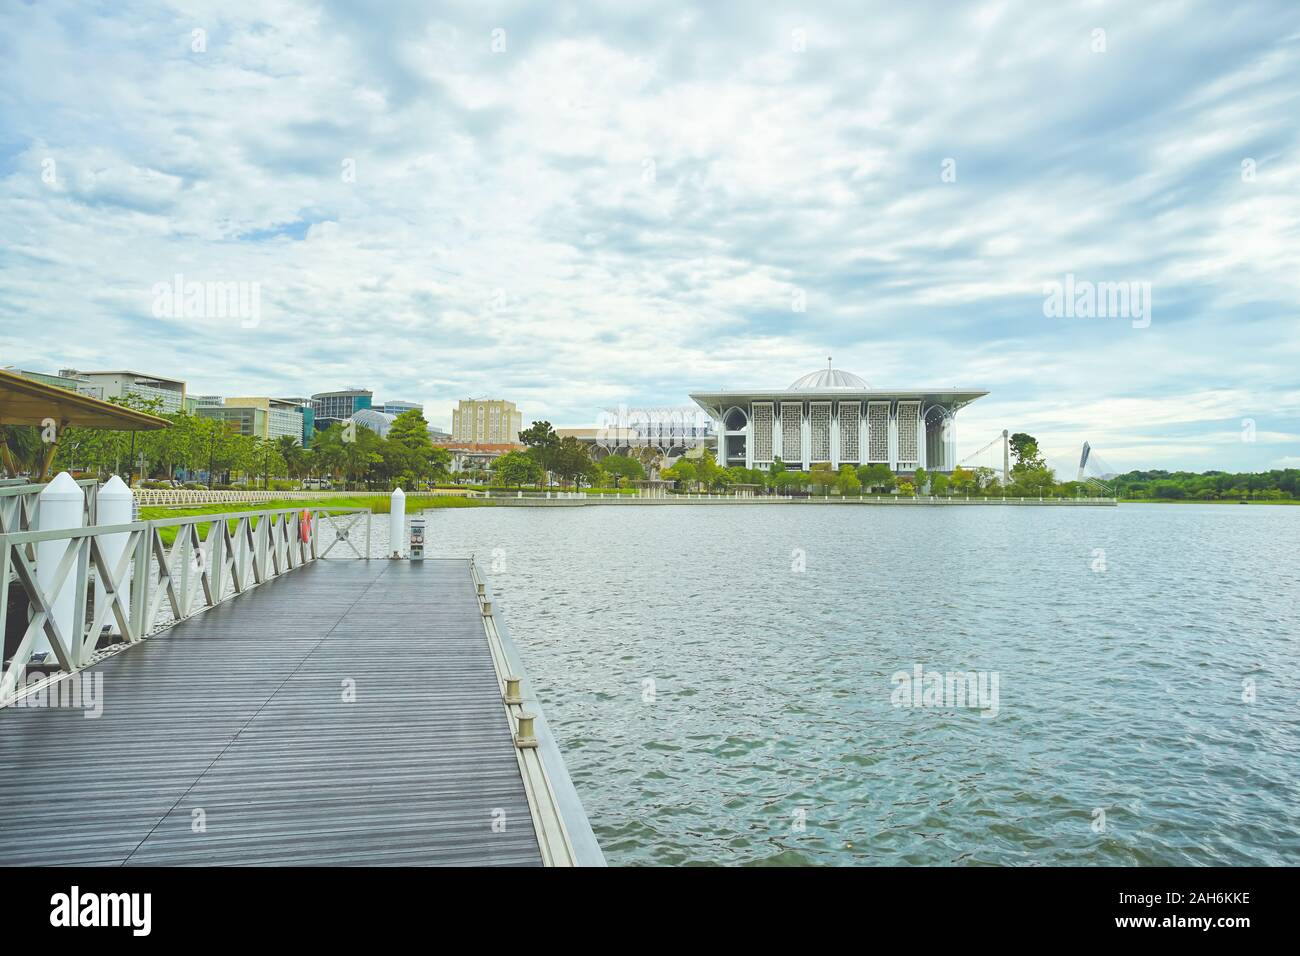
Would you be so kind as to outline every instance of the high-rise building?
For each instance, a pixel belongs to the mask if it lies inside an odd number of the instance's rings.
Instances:
[[[311,400],[317,429],[346,421],[357,411],[371,408],[372,404],[373,392],[367,389],[353,389],[313,394]]]
[[[290,400],[245,396],[225,398],[220,404],[201,403],[196,410],[199,416],[218,419],[236,425],[240,434],[273,440],[283,436],[292,436],[298,444],[303,443],[304,437],[303,407]],[[205,402],[210,402],[213,396],[204,396]]]
[[[310,447],[315,429],[315,414],[312,399],[294,396],[277,399],[277,401],[295,407],[301,415],[301,444],[305,447]]]
[[[266,437],[267,429],[267,410],[253,406],[240,406],[212,405],[197,405],[196,414],[200,417],[218,420],[234,427],[234,431],[240,435],[252,437]]]
[[[225,407],[253,407],[266,411],[266,432],[261,437],[276,439],[282,436],[290,436],[301,444],[303,433],[303,422],[301,406],[287,400],[264,397],[229,397],[225,399]]]
[[[453,412],[452,425],[452,437],[454,441],[482,444],[517,444],[522,426],[522,416],[513,402],[502,400],[479,400],[469,399],[460,401]]]
[[[17,375],[45,384],[76,392],[80,390],[78,380],[65,374],[56,375],[20,369],[14,366],[6,366],[4,371]]]
[[[376,410],[386,414],[395,416],[403,412],[413,410],[417,411],[423,414],[423,405],[404,401],[388,401],[380,405],[374,407]]]
[[[104,400],[133,396],[143,399],[160,399],[162,414],[179,413],[186,408],[186,382],[125,370],[86,372],[70,369],[60,370],[60,377],[73,380],[77,383],[77,391]]]

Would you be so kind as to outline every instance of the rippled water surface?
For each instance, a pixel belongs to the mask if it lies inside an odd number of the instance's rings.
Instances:
[[[431,554],[475,554],[489,577],[610,864],[1300,864],[1300,607],[1300,507],[1182,506],[1086,508],[781,506],[488,508],[428,512]],[[999,680],[999,713],[987,719],[974,709],[893,706],[891,675],[920,665],[927,670],[996,672]]]

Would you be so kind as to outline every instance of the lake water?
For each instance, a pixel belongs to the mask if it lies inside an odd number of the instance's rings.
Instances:
[[[1300,564],[1296,557],[1300,508],[1191,505],[1088,508],[794,506],[487,508],[428,512],[430,554],[476,554],[491,583],[610,864],[1300,864]],[[998,694],[995,716],[950,699],[898,698],[898,671],[912,675],[977,671]]]

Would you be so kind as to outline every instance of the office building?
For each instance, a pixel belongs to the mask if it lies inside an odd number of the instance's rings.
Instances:
[[[453,413],[451,438],[457,442],[481,444],[513,444],[519,442],[519,435],[522,430],[522,416],[513,402],[501,400],[461,400]]]
[[[87,372],[71,369],[60,370],[59,377],[76,381],[77,391],[105,401],[132,396],[146,400],[156,399],[160,401],[160,414],[181,413],[186,407],[186,382],[127,370]]]
[[[369,390],[355,388],[314,394],[311,398],[316,429],[323,429],[332,424],[341,423],[350,419],[355,412],[372,407],[373,392]]]

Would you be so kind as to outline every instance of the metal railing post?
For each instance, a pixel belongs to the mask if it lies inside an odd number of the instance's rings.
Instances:
[[[182,537],[181,546],[178,553],[178,557],[180,561],[180,615],[182,619],[189,616],[190,611],[191,575],[191,554],[193,525],[189,524],[177,525],[178,532]]]
[[[143,639],[148,623],[150,595],[150,550],[154,534],[152,523],[147,523],[145,529],[139,533],[134,561],[132,588],[132,633],[131,640],[136,641]]]
[[[222,573],[224,565],[224,539],[226,524],[226,517],[222,515],[210,526],[209,537],[211,541],[209,548],[209,562],[210,566],[208,570],[211,595],[213,605],[220,603],[223,591],[222,584]]]
[[[87,536],[77,542],[77,555],[76,566],[72,574],[75,587],[72,624],[65,636],[71,664],[78,669],[85,663],[85,648],[87,591],[89,583],[90,551],[94,538]],[[92,634],[89,639],[92,652],[98,642],[98,635]]]
[[[241,562],[242,558],[241,533],[243,523],[246,519],[241,517],[236,522],[236,530],[230,541],[230,556],[232,563],[231,574],[237,593],[240,586],[242,578]]]
[[[11,573],[11,548],[6,535],[0,535],[0,642],[3,642],[4,636],[7,632],[7,618],[9,581]],[[0,676],[3,676],[4,669],[3,654],[0,654]],[[0,650],[4,649],[0,645]]]
[[[260,562],[260,577],[263,582],[269,580],[273,563],[272,555],[270,550],[273,545],[273,520],[264,515],[259,520],[256,542],[258,558]]]

